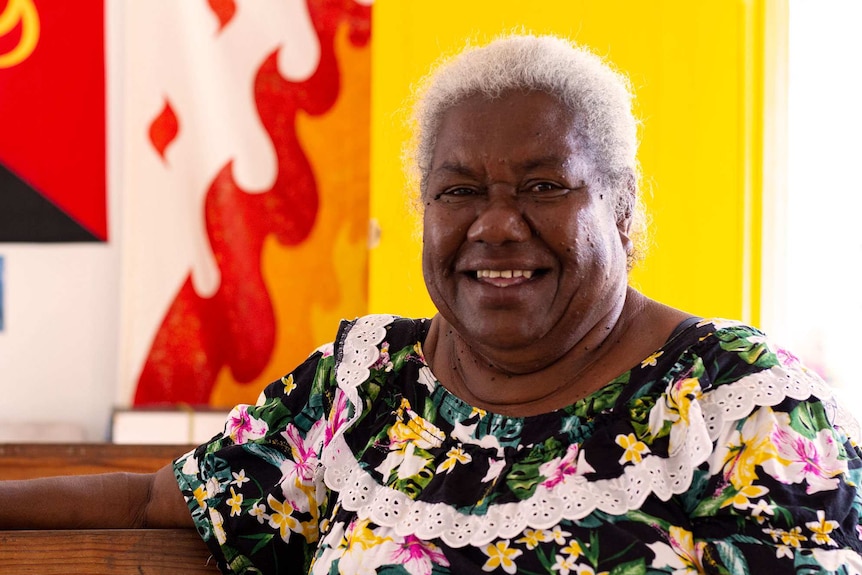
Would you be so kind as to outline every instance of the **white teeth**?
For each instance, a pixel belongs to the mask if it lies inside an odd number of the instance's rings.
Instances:
[[[526,279],[530,279],[534,273],[530,270],[476,270],[477,278],[517,278],[522,277]]]

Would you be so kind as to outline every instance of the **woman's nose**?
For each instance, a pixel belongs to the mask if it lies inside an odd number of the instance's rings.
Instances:
[[[469,228],[467,237],[471,241],[499,245],[509,242],[516,242],[525,241],[531,237],[532,233],[531,228],[523,213],[517,197],[488,198],[488,201],[478,208],[477,216]]]

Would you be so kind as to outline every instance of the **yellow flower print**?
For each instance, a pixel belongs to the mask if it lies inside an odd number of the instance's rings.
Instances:
[[[237,494],[234,489],[234,487],[230,487],[230,492],[232,497],[225,502],[230,506],[231,511],[230,512],[231,517],[239,516],[241,513],[241,507],[244,497],[242,494]]]
[[[273,512],[269,517],[269,523],[270,527],[278,529],[280,535],[284,541],[288,541],[289,531],[297,531],[300,526],[298,521],[291,515],[294,510],[293,506],[288,502],[281,503],[271,495],[268,495],[267,502]]]
[[[230,483],[239,486],[237,487],[241,487],[245,482],[249,482],[250,480],[246,475],[243,468],[239,473],[232,472],[233,479]]]
[[[641,368],[644,368],[648,366],[656,366],[658,358],[663,355],[664,351],[657,351],[652,354],[646,358],[641,362]]]
[[[551,566],[551,570],[559,572],[562,575],[568,575],[572,572],[576,572],[576,562],[574,556],[564,556],[559,554],[555,556],[555,563]]]
[[[487,411],[483,409],[475,407],[473,407],[471,411],[471,413],[469,417],[473,417],[473,416],[478,414],[479,418],[483,418],[487,415]]]
[[[825,519],[825,512],[818,509],[817,514],[818,521],[806,522],[805,526],[814,533],[811,539],[817,543],[823,545],[837,546],[837,542],[832,539],[828,534],[838,527],[838,522]]]
[[[722,504],[722,507],[726,507],[732,504],[736,509],[746,509],[754,506],[749,500],[761,497],[770,491],[766,487],[753,485],[748,485],[736,491],[738,492],[733,497]]]
[[[766,519],[765,515],[773,516],[774,512],[773,508],[766,500],[762,499],[756,503],[758,504],[751,505],[751,514],[759,524],[763,524]]]
[[[795,548],[799,548],[802,541],[806,541],[808,538],[801,534],[801,527],[796,526],[789,531],[780,530],[780,529],[773,530],[775,534],[769,533],[780,540],[782,544]]]
[[[534,550],[541,542],[548,541],[547,536],[544,530],[540,530],[526,529],[524,532],[524,536],[516,540],[517,543],[523,543],[527,545],[528,550]]]
[[[580,544],[577,540],[570,540],[568,545],[562,548],[561,552],[569,555],[572,560],[576,559],[583,554],[583,550]]]
[[[675,383],[667,397],[668,399],[668,406],[671,412],[678,414],[679,419],[688,425],[689,421],[689,414],[692,398],[700,395],[700,384],[698,378],[687,378]]]
[[[194,490],[193,495],[198,505],[202,509],[206,509],[207,507],[206,499],[207,495],[206,490],[204,485],[200,485]]]
[[[756,467],[764,465],[768,461],[776,457],[776,447],[772,440],[772,433],[779,415],[767,407],[761,409],[756,416],[747,419],[741,430],[733,433],[725,444],[716,450],[716,454],[721,462],[725,479],[738,490],[753,484],[757,478]]]
[[[621,464],[626,462],[641,463],[643,454],[649,452],[648,447],[644,443],[637,439],[633,432],[626,435],[618,434],[615,439],[617,444],[625,449],[623,456],[618,460]]]
[[[224,521],[222,515],[218,512],[214,510],[210,512],[210,518],[212,525],[214,534],[219,544],[225,544],[227,540],[226,533],[224,529]]]
[[[559,545],[564,545],[566,542],[566,537],[572,534],[571,533],[563,530],[558,524],[550,533],[547,540],[553,540]]]
[[[350,526],[347,533],[345,534],[341,545],[345,548],[345,553],[350,553],[358,551],[365,551],[379,545],[389,538],[383,538],[375,534],[372,529],[367,528],[371,520],[366,519],[353,522]]]
[[[523,553],[521,550],[508,548],[510,544],[508,540],[503,540],[496,543],[488,545],[483,551],[489,558],[482,567],[483,571],[491,572],[501,566],[506,573],[515,574],[518,568],[513,560]]]
[[[443,463],[438,466],[437,472],[449,472],[454,468],[456,464],[465,464],[472,461],[472,457],[461,449],[462,448],[454,447],[447,452],[447,458]]]
[[[397,446],[404,443],[413,442],[419,447],[425,449],[439,446],[445,438],[445,434],[440,429],[421,417],[411,409],[410,403],[406,398],[402,398],[401,404],[397,412],[398,421],[389,429],[389,438],[391,443]]]
[[[681,573],[687,573],[692,571],[696,573],[702,573],[702,568],[698,550],[695,546],[694,540],[692,532],[677,526],[671,526],[668,532],[670,545],[685,565],[684,571],[677,571]]]
[[[263,504],[259,503],[255,503],[249,511],[249,514],[257,519],[258,523],[263,524],[269,517],[266,513],[266,508]]]
[[[286,377],[282,377],[281,381],[284,385],[284,393],[287,397],[297,387],[292,374],[291,374]]]

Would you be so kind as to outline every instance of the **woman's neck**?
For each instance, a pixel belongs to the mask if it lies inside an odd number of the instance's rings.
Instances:
[[[456,396],[473,406],[506,415],[525,416],[549,412],[566,406],[596,391],[623,373],[663,344],[673,329],[686,314],[655,303],[633,290],[629,290],[626,301],[617,312],[602,318],[589,328],[579,340],[560,356],[529,370],[507,368],[506,364],[477,351],[478,347],[467,341],[439,315],[434,318],[424,349],[427,359],[440,383]]]

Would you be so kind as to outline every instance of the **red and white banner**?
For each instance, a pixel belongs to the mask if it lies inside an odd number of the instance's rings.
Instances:
[[[108,239],[106,193],[106,155],[104,13],[102,2],[59,2],[48,0],[0,0],[0,242],[100,242]]]
[[[121,101],[122,302],[120,359],[121,401],[140,406],[161,404],[222,405],[254,400],[262,385],[282,375],[316,346],[331,338],[338,318],[364,313],[367,303],[368,150],[369,144],[370,6],[355,0],[151,0],[122,4],[120,43],[123,47]]]

